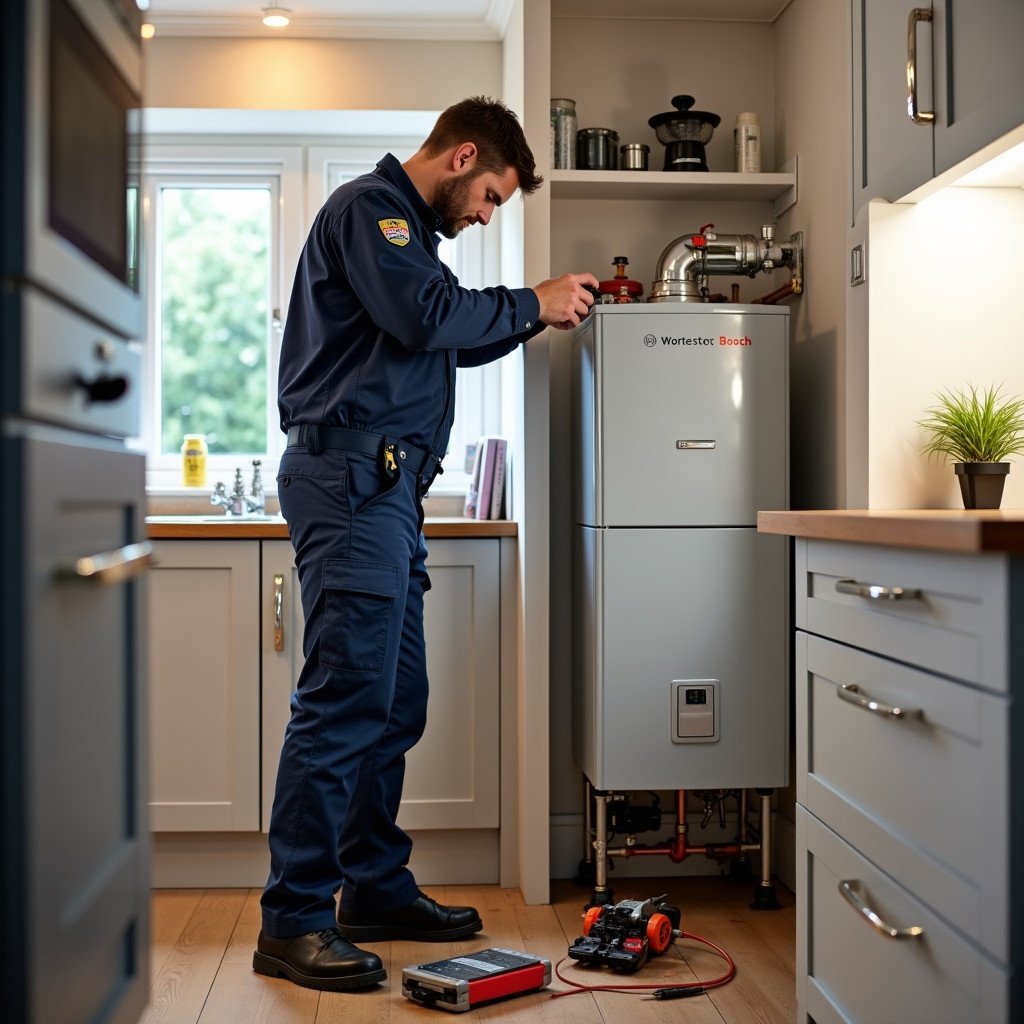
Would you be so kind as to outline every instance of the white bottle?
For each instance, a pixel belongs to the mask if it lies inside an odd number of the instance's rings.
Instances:
[[[746,173],[759,173],[761,169],[761,154],[760,137],[761,133],[758,115],[752,112],[742,112],[737,115],[734,131],[735,168],[737,172]]]

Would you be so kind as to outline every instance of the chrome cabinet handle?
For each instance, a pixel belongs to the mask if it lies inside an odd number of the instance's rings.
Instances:
[[[923,719],[923,709],[913,709],[903,708],[875,700],[868,695],[856,684],[840,684],[836,692],[839,698],[856,706],[885,717],[903,720],[918,720]]]
[[[284,648],[283,625],[283,574],[274,574],[274,639],[273,646],[275,651],[282,652]]]
[[[907,55],[906,69],[907,87],[907,113],[914,124],[930,124],[934,122],[935,116],[934,112],[918,110],[917,83],[917,54],[916,27],[919,22],[932,22],[932,9],[919,7],[911,10],[908,20]]]
[[[919,926],[913,926],[906,928],[897,928],[887,923],[858,897],[857,892],[860,886],[860,882],[854,879],[838,881],[838,890],[851,905],[870,923],[873,928],[886,937],[894,940],[913,939],[920,938],[924,933],[924,929]]]
[[[138,576],[153,564],[153,545],[147,541],[128,545],[118,549],[80,558],[69,564],[59,566],[56,574],[59,579],[98,585],[111,585],[123,582]]]
[[[897,587],[888,587],[867,583],[862,583],[853,579],[840,579],[835,584],[835,590],[840,593],[850,594],[874,600],[913,600],[920,599],[922,595],[920,589]]]

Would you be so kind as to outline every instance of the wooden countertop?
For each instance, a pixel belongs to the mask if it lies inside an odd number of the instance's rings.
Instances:
[[[257,520],[241,518],[178,515],[174,516],[151,516],[146,519],[148,537],[152,539],[264,539],[289,538],[287,524],[280,518]],[[474,538],[515,537],[518,533],[518,523],[505,520],[472,520],[459,517],[436,517],[425,520],[424,533],[427,538]]]
[[[759,532],[809,538],[941,551],[975,553],[981,552],[1024,553],[1024,509],[990,510],[959,510],[953,509],[909,510],[818,510],[762,511],[757,514],[757,527]]]

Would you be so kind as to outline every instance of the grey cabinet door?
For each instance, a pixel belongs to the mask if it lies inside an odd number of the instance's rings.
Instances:
[[[130,1023],[140,1014],[148,995],[149,851],[145,799],[147,737],[140,570],[146,565],[135,545],[143,539],[144,457],[102,440],[26,427],[3,440],[0,456],[2,474],[4,614],[0,620],[0,790],[0,903],[5,911],[0,935],[0,1015],[6,1021]],[[123,573],[103,572],[99,554],[120,553]]]
[[[1019,56],[1024,40],[1024,4],[1019,0],[947,0],[945,18],[937,23],[936,52],[942,56],[936,63],[936,82],[946,115],[935,127],[935,173],[941,173],[1018,126],[1024,122],[1024,65]]]
[[[852,28],[852,80],[853,156],[851,224],[862,206],[874,197],[897,200],[932,177],[934,134],[930,124],[915,124],[908,115],[907,92],[908,23],[912,8],[933,6],[916,0],[851,0]],[[934,112],[938,94],[932,87],[932,51],[934,23],[917,25],[917,84],[920,109]]]

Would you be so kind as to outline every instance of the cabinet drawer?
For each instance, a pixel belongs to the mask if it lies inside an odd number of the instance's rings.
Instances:
[[[1007,560],[996,554],[951,554],[819,541],[796,541],[796,624],[799,628],[952,677],[1003,692],[1008,691]],[[856,585],[902,590],[905,596],[895,599],[847,592]]]
[[[1003,1021],[1008,1019],[1009,973],[994,963],[802,807],[797,806],[797,846],[804,854],[798,858],[797,895],[797,965],[799,1020],[811,1016],[817,1024],[884,1024],[888,1022],[927,1022],[931,1024],[962,1024],[969,1021]],[[897,929],[921,928],[917,938],[892,938],[876,929],[846,898],[841,882],[887,925]]]
[[[1008,912],[1004,893],[1009,892],[1007,775],[1009,713],[1008,700],[804,633],[796,634],[797,710],[797,799],[913,893],[1001,959],[1008,962]],[[899,708],[906,717],[897,718],[852,701],[867,700]]]

